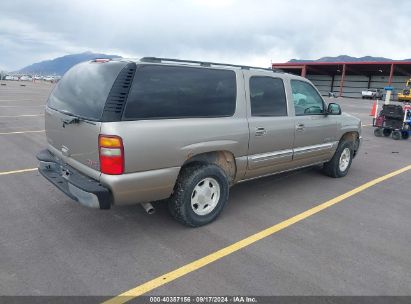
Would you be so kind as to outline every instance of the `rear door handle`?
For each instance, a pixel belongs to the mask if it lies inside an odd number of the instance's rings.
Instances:
[[[255,136],[263,136],[267,134],[267,132],[265,128],[263,127],[257,127],[255,131]]]
[[[304,131],[305,129],[305,125],[302,123],[298,123],[296,126],[296,131]]]

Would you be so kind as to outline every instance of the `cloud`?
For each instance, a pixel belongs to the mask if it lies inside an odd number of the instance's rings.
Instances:
[[[48,59],[52,56],[57,56],[63,53],[78,52],[81,48],[76,47],[66,40],[58,33],[54,33],[42,30],[39,29],[36,24],[6,17],[2,17],[0,20],[0,52],[1,56],[0,61],[0,66],[4,69],[8,67],[11,68],[16,68],[20,66],[25,62],[30,63],[34,58]]]
[[[71,53],[86,51],[106,52],[135,57],[144,56],[160,56],[219,61],[252,65],[269,66],[271,62],[282,62],[294,58],[316,59],[320,57],[346,54],[356,56],[373,55],[399,59],[411,57],[411,42],[406,31],[410,6],[407,1],[398,1],[389,6],[383,1],[336,1],[316,0],[308,1],[296,0],[282,1],[202,0],[134,1],[130,0],[104,1],[91,0],[31,1],[14,1],[4,0],[0,13],[0,66],[10,69],[16,69],[33,62]]]

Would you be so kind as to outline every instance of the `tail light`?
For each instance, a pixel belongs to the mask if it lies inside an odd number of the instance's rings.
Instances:
[[[117,136],[105,135],[99,135],[99,147],[100,167],[100,171],[105,174],[114,175],[119,175],[124,173],[124,150],[123,143],[121,137]]]

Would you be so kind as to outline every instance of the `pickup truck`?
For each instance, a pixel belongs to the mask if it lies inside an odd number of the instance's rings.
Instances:
[[[362,92],[362,99],[377,99],[381,100],[383,98],[383,94],[381,90],[379,89],[368,89],[363,91]]]

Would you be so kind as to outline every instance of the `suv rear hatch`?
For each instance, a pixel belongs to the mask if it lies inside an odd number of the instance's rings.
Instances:
[[[70,69],[57,84],[49,97],[45,114],[45,127],[48,147],[51,152],[76,169],[98,180],[100,172],[98,139],[102,121],[112,121],[121,116],[122,108],[134,73],[127,71],[131,63],[120,61],[96,60],[79,64]]]

